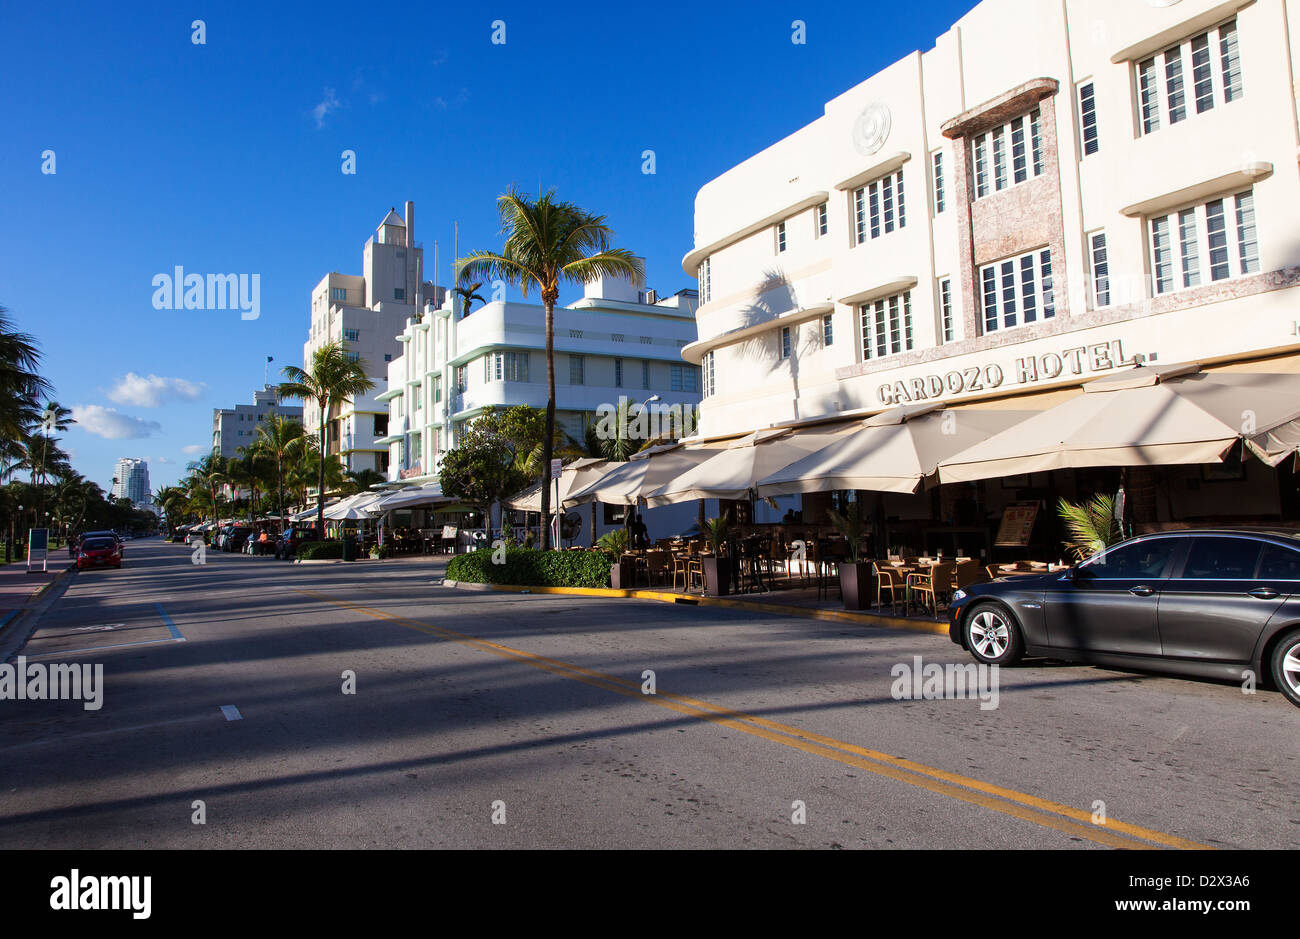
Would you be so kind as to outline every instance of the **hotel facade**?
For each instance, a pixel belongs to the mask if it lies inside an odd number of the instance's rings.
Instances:
[[[1300,0],[984,0],[935,41],[934,49],[913,53],[825,104],[823,116],[703,186],[695,203],[695,245],[682,264],[699,282],[698,338],[682,351],[703,373],[702,428],[710,437],[931,402],[1039,409],[1077,391],[1082,382],[1135,362],[1198,362],[1204,366],[1272,372],[1300,372],[1300,184],[1296,70]],[[1277,481],[1261,500],[1277,508]]]

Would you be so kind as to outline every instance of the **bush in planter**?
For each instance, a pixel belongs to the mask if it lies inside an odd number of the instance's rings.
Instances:
[[[369,550],[369,556],[373,559],[384,559],[392,556],[392,550],[390,546],[386,544],[384,545],[374,545]]]
[[[446,579],[455,581],[526,586],[609,587],[611,558],[602,551],[540,551],[524,548],[506,548],[504,565],[493,563],[493,555],[500,556],[499,549],[484,548],[473,552],[454,556],[448,561]]]
[[[843,604],[847,610],[865,610],[871,605],[875,575],[871,565],[862,558],[862,548],[864,539],[860,502],[854,502],[848,506],[843,514],[828,509],[828,515],[833,526],[846,539],[848,552],[846,560],[837,566]]]
[[[320,541],[318,542],[308,542],[299,546],[297,550],[297,559],[302,560],[312,560],[343,559],[343,544],[339,541]]]

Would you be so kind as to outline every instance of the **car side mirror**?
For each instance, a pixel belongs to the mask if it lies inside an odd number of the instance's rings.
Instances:
[[[1071,566],[1062,572],[1060,579],[1064,581],[1073,583],[1077,581],[1078,579],[1077,567]]]

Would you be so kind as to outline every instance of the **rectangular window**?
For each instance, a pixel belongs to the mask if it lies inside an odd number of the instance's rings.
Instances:
[[[623,387],[623,362],[622,358],[614,358],[614,385],[619,388]]]
[[[1235,20],[1174,45],[1136,65],[1138,83],[1142,133],[1150,134],[1165,124],[1176,124],[1190,116],[1193,101],[1195,114],[1203,114],[1222,104],[1239,100],[1243,95],[1239,49]]]
[[[866,240],[866,228],[865,189],[857,189],[854,194],[855,236],[855,244],[863,244]]]
[[[433,376],[433,399],[435,403],[440,403],[442,400],[442,383],[441,376]]]
[[[419,384],[414,386],[413,394],[414,406],[414,410],[422,410],[423,402],[423,386]]]
[[[944,278],[939,281],[939,292],[942,342],[953,342],[956,335],[950,278]]]
[[[975,138],[974,142],[976,199],[982,198],[1044,174],[1040,119],[1040,112],[1036,110],[1029,114],[1018,117]]]
[[[980,271],[984,330],[987,333],[1054,317],[1055,311],[1050,250],[1038,250],[1030,253],[982,267]]]
[[[347,361],[355,363],[359,361],[360,357],[358,353],[353,352],[349,352],[344,354]]]
[[[456,389],[458,394],[463,394],[467,389],[467,365],[456,366],[455,377]]]
[[[881,299],[862,306],[859,312],[861,324],[861,350],[863,361],[911,350],[913,343],[910,292]]]
[[[1079,93],[1080,133],[1084,157],[1099,152],[1099,141],[1094,83],[1090,81],[1079,86]]]
[[[405,297],[405,293],[404,288],[394,288],[394,300],[404,301]]]
[[[585,382],[585,360],[583,356],[569,355],[569,385],[583,385]]]
[[[824,203],[816,207],[816,230],[819,238],[828,235],[828,205]]]
[[[1108,307],[1111,302],[1110,297],[1109,270],[1106,237],[1105,232],[1098,232],[1090,235],[1088,239],[1091,258],[1093,293],[1093,302],[1094,308],[1101,308]]]
[[[682,365],[670,365],[670,390],[678,392],[697,392],[699,387],[698,373],[694,366]]]
[[[776,225],[776,251],[779,253],[785,252],[787,246],[786,229],[786,222],[782,221]]]
[[[782,327],[780,331],[780,357],[787,360],[791,355],[791,331],[790,327]]]
[[[714,353],[709,351],[702,359],[703,397],[709,397],[716,393]]]
[[[902,170],[872,182],[855,193],[855,213],[857,244],[865,242],[868,232],[872,240],[905,226],[905,215]]]
[[[703,304],[710,302],[711,298],[711,282],[710,259],[706,257],[701,263],[699,267],[698,278],[698,283],[700,295],[700,303]]]
[[[1171,213],[1149,219],[1149,228],[1153,289],[1157,295],[1198,286],[1208,282],[1215,282],[1258,273],[1260,266],[1252,189],[1231,196],[1215,199]]]
[[[833,316],[829,314],[822,317],[822,336],[824,346],[828,347],[833,345]]]
[[[642,366],[642,386],[643,390],[649,390],[650,386],[650,364],[648,360],[643,360],[641,364]]]
[[[504,357],[504,364],[503,373],[505,381],[522,382],[529,382],[529,355],[525,352],[505,352]]]
[[[347,293],[346,288],[331,288],[330,293],[330,297],[332,301],[345,302]]]
[[[360,330],[356,329],[344,329],[344,339],[348,341],[359,341]]]
[[[943,152],[939,150],[932,153],[932,168],[934,192],[934,210],[936,215],[941,214],[945,211],[946,205],[945,185],[943,165]]]
[[[503,353],[490,353],[484,357],[485,367],[485,381],[490,382],[503,380]]]

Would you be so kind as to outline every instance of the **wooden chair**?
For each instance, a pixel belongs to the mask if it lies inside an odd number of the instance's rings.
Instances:
[[[647,586],[655,586],[657,580],[661,584],[667,581],[670,571],[671,558],[667,550],[650,550],[644,556],[644,569],[646,573]]]
[[[951,562],[933,564],[927,573],[910,574],[907,581],[908,604],[910,608],[913,596],[920,596],[922,608],[928,609],[936,616],[939,597],[948,598],[951,593],[951,586],[955,565]]]
[[[999,564],[987,564],[984,568],[990,580],[995,579],[1003,575],[1002,574]]]
[[[963,588],[970,584],[984,581],[988,579],[987,571],[980,566],[978,561],[973,560],[958,561],[954,570],[952,586],[954,590]]]
[[[890,606],[896,615],[898,611],[898,607],[901,603],[906,609],[905,585],[901,574],[889,565],[874,561],[873,566],[877,580],[877,594],[876,605],[879,609],[884,607],[884,594],[888,593]]]

